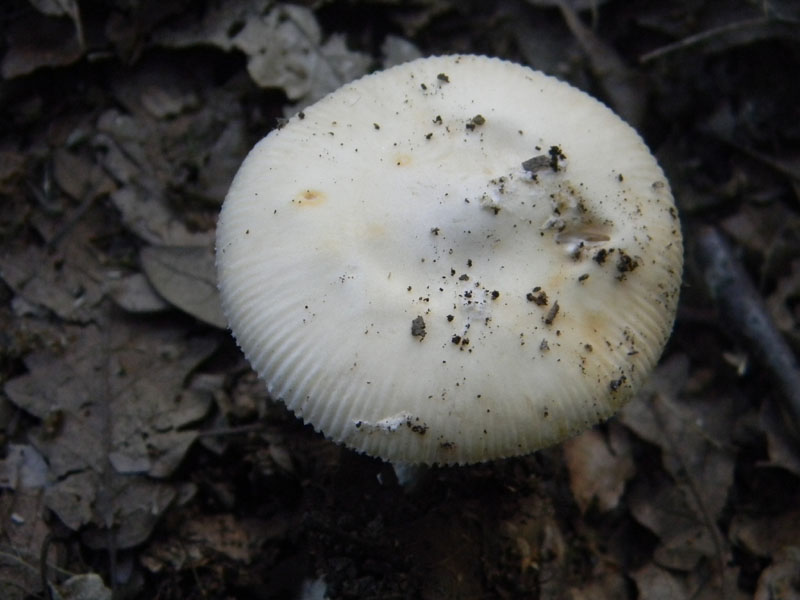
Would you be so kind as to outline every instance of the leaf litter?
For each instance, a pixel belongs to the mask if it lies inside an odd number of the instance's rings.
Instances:
[[[103,330],[95,325],[65,328],[66,346],[57,350],[30,354],[24,359],[28,373],[6,383],[5,392],[17,406],[41,420],[42,425],[29,431],[31,444],[43,455],[49,465],[49,483],[45,492],[45,504],[69,527],[76,531],[89,524],[102,531],[113,531],[116,548],[125,548],[145,541],[159,516],[175,497],[174,485],[153,480],[171,476],[198,434],[187,426],[200,421],[211,407],[211,396],[183,385],[192,370],[214,350],[215,342],[209,338],[187,339],[184,330],[167,325],[149,326],[119,320]]]
[[[106,597],[112,588],[131,597],[228,597],[427,598],[798,598],[800,455],[784,405],[796,367],[800,322],[797,257],[800,253],[796,156],[800,156],[799,97],[789,82],[797,67],[797,12],[790,2],[661,4],[547,1],[464,4],[444,0],[323,2],[304,6],[268,0],[200,4],[119,2],[100,8],[78,0],[13,0],[4,35],[1,105],[7,117],[0,149],[0,374],[2,411],[0,596],[12,600],[42,593],[46,584],[56,597]],[[215,218],[229,184],[247,150],[283,118],[379,64],[441,52],[482,52],[527,62],[591,91],[631,119],[660,156],[678,198],[688,242],[686,281],[674,337],[648,388],[615,419],[562,445],[527,457],[458,469],[432,469],[417,490],[399,490],[391,467],[329,444],[272,401],[222,329],[212,254]],[[728,259],[741,283],[722,292],[697,246],[702,225],[712,224],[735,242]],[[756,305],[763,325],[739,334],[730,326]],[[779,361],[763,350],[783,335]]]

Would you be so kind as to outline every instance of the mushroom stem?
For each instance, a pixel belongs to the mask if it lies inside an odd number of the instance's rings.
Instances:
[[[413,492],[421,483],[430,470],[430,466],[423,464],[391,463],[399,486],[403,488],[406,492]]]

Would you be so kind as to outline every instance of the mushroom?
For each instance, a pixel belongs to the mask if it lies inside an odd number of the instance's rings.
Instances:
[[[560,441],[609,417],[635,394],[659,358],[673,325],[682,273],[682,239],[675,205],[665,176],[637,133],[599,102],[567,84],[518,64],[481,56],[455,55],[415,60],[349,83],[298,114],[255,146],[236,175],[222,209],[217,229],[217,266],[223,309],[237,342],[273,396],[332,440],[395,463],[462,464],[529,453]]]

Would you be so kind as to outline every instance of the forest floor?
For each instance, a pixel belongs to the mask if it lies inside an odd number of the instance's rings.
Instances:
[[[147,0],[6,0],[0,10],[0,514],[0,597],[8,598],[113,598],[360,599],[800,599],[800,377],[796,358],[800,348],[800,6],[792,0],[503,0],[496,2],[445,0],[321,0],[314,2]],[[667,173],[681,214],[686,246],[685,282],[673,335],[649,384],[618,416],[578,437],[532,455],[466,467],[432,468],[411,489],[399,486],[390,465],[336,446],[272,401],[226,331],[216,292],[213,251],[215,221],[229,183],[250,147],[286,118],[352,78],[411,57],[445,53],[478,53],[508,58],[554,75],[600,98],[639,130]]]

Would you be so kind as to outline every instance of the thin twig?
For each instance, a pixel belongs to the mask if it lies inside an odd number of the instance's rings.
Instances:
[[[244,433],[248,433],[261,431],[266,428],[266,424],[260,423],[251,424],[233,427],[222,427],[198,432],[198,437],[212,437],[232,435],[239,435]]]
[[[558,0],[557,5],[566,24],[588,58],[592,72],[602,87],[613,109],[634,128],[641,124],[644,111],[644,92],[639,74],[628,66],[614,49],[602,40],[588,27],[583,23],[577,14],[565,0]]]
[[[49,584],[48,570],[47,557],[52,539],[52,534],[48,533],[43,540],[40,552],[40,559],[39,563],[40,571],[41,583],[44,595],[47,600],[53,600],[52,591]]]
[[[39,569],[35,565],[30,563],[21,556],[20,555],[0,550],[0,558],[11,561],[32,571],[35,572]],[[55,564],[49,563],[48,568],[68,577],[74,576],[74,573],[59,567]]]
[[[714,227],[704,227],[696,237],[696,246],[700,260],[703,265],[705,281],[713,298],[717,304],[724,323],[730,326],[730,330],[748,344],[750,353],[754,355],[769,372],[779,388],[778,399],[787,422],[787,428],[796,440],[800,440],[800,367],[790,347],[771,319],[761,297],[742,266],[735,258],[725,238]]]
[[[756,31],[761,28],[775,26],[782,27],[786,26],[790,32],[792,27],[797,27],[797,23],[792,20],[767,16],[739,21],[712,28],[686,37],[673,43],[662,46],[640,56],[639,61],[642,64],[661,58],[666,55],[709,41],[731,34],[749,30]]]

